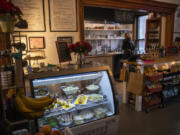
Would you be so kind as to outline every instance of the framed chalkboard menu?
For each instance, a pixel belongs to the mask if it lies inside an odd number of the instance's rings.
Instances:
[[[62,62],[64,62],[71,61],[71,57],[70,52],[68,47],[68,43],[66,42],[61,41],[57,41],[56,44],[58,55],[60,64]]]

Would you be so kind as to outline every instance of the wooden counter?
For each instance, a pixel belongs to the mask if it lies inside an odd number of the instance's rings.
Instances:
[[[133,65],[142,66],[147,66],[156,64],[165,63],[176,61],[180,61],[180,55],[175,55],[173,56],[169,56],[162,58],[158,58],[153,61],[149,61],[145,62],[142,60],[133,61],[123,60],[120,62]]]

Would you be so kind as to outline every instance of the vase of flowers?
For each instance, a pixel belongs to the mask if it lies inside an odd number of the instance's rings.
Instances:
[[[70,52],[75,52],[73,53],[77,54],[77,64],[81,66],[85,60],[85,56],[89,54],[88,53],[92,50],[92,46],[87,42],[81,41],[83,42],[77,42],[74,44],[69,45]]]
[[[22,14],[21,10],[19,9],[21,8],[19,8],[10,2],[6,0],[0,0],[0,27],[2,31],[2,32],[6,33],[10,33],[13,32],[14,28],[14,25],[17,20],[22,20],[21,16]]]

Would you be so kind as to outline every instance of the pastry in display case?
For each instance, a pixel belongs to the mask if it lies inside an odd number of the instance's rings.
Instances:
[[[108,70],[101,71],[97,71],[74,74],[69,75],[51,76],[30,79],[32,87],[32,94],[36,99],[39,96],[48,96],[56,98],[52,105],[48,109],[47,107],[43,117],[37,120],[38,128],[40,128],[44,125],[50,125],[54,130],[59,129],[64,129],[67,127],[73,128],[82,125],[116,115],[116,111],[114,95],[113,88],[111,84],[111,79],[109,75]]]

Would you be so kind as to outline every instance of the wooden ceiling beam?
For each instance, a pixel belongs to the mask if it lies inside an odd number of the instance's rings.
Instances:
[[[175,10],[177,6],[178,5],[166,3],[154,1],[143,1],[135,0],[137,1],[133,0],[81,0],[82,4],[85,6],[96,6],[114,8],[121,8],[138,9],[146,10],[150,11],[164,13],[171,14],[169,13],[175,12]]]

